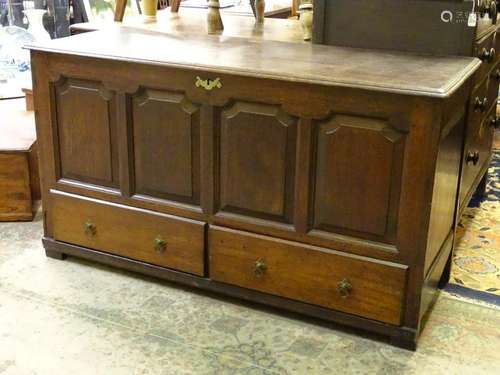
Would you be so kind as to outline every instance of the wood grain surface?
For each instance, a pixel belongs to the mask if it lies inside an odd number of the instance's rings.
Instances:
[[[261,291],[358,315],[392,324],[399,325],[401,320],[402,304],[406,283],[406,267],[348,255],[300,244],[212,226],[209,231],[209,255],[211,276],[214,280]],[[344,298],[337,290],[337,284],[346,279],[353,286],[350,295]],[[267,268],[262,276],[256,275],[255,264],[259,260],[265,263]]]
[[[433,56],[327,46],[266,41],[255,43],[247,39],[222,36],[200,35],[191,35],[188,39],[179,35],[123,27],[100,31],[30,45],[29,49],[74,55],[82,55],[114,60],[139,62],[165,66],[180,67],[223,73],[239,74],[245,76],[309,83],[325,86],[339,86],[416,95],[440,97],[448,97],[479,67],[480,61],[471,57]]]
[[[54,238],[61,241],[72,243],[146,262],[202,276],[204,275],[204,224],[196,221],[158,214],[151,212],[111,204],[90,199],[78,198],[70,195],[53,193],[51,197],[52,206],[50,212],[54,227]],[[158,251],[155,247],[157,238],[165,242],[165,248]],[[94,229],[87,230],[86,224],[93,224]]]

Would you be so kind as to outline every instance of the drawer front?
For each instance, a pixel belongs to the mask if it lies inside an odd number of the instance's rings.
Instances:
[[[150,211],[129,208],[104,202],[64,194],[51,194],[52,203],[50,213],[52,221],[54,239],[61,241],[107,252],[156,265],[170,268],[198,275],[204,275],[204,223],[155,213]]]
[[[500,56],[499,52],[496,46],[496,42],[495,33],[491,33],[483,38],[476,42],[474,49],[474,56],[479,58],[482,62],[481,66],[476,75],[476,82],[480,82],[491,70],[498,60]]]
[[[497,53],[497,59],[499,59],[500,61],[500,24],[497,20],[497,30],[494,37],[494,47]]]
[[[377,261],[362,257],[345,255],[337,252],[287,241],[216,227],[210,227],[209,235],[210,276],[214,280],[296,300],[396,325],[400,325],[406,280],[406,266]]]
[[[478,125],[470,126],[467,130],[465,147],[462,166],[462,175],[460,191],[460,205],[461,207],[468,202],[464,201],[486,163],[490,160],[494,131],[494,126],[493,122],[496,121],[496,105],[494,104],[483,121]]]
[[[477,128],[485,118],[488,110],[492,104],[491,100],[493,99],[489,96],[488,85],[489,79],[484,79],[480,86],[473,91],[469,105],[468,116],[468,121],[467,128],[472,129]]]
[[[497,101],[499,89],[500,79],[500,61],[499,61],[490,73],[488,81],[488,92],[487,96],[490,104],[491,105]]]

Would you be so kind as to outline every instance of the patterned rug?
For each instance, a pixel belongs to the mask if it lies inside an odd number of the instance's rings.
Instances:
[[[470,205],[465,211],[458,226],[456,246],[453,261],[450,284],[444,289],[450,293],[474,300],[478,300],[495,305],[500,306],[500,149],[494,150],[494,156],[489,171],[489,177],[487,191],[487,195],[481,199],[473,198]]]

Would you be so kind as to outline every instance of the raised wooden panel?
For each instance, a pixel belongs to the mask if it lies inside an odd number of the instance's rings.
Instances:
[[[244,215],[285,222],[291,222],[293,215],[293,205],[297,120],[281,111],[279,106],[252,103],[238,102],[221,112],[220,141],[220,210]]]
[[[314,228],[327,231],[345,230],[382,237],[393,232],[396,223],[404,144],[404,136],[389,126],[387,122],[375,119],[337,115],[317,125],[316,184],[314,196],[314,213],[313,224]]]
[[[198,204],[200,191],[200,112],[198,107],[186,99],[183,94],[172,92],[147,89],[141,91],[132,98],[133,139],[135,173],[135,192],[141,194],[169,200],[178,200],[189,203]]]
[[[54,85],[55,108],[57,115],[57,144],[59,152],[59,178],[65,178],[83,182],[111,187],[118,187],[118,165],[116,139],[116,109],[115,94],[104,88],[101,83],[74,79],[67,79]]]

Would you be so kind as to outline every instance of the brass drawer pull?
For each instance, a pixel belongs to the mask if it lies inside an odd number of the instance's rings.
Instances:
[[[489,51],[485,48],[483,48],[480,53],[479,58],[483,61],[490,62],[490,63],[494,61],[496,54],[496,50],[493,48],[492,47]]]
[[[89,220],[87,220],[84,227],[85,229],[84,231],[87,236],[91,236],[91,237],[95,236],[97,232],[97,228],[95,224],[94,224]]]
[[[346,298],[349,296],[350,296],[352,289],[352,285],[348,279],[343,279],[338,283],[336,288],[338,292],[342,298]]]
[[[489,5],[489,9],[488,12],[493,24],[496,24],[497,22],[498,15],[497,2],[496,0],[492,0]]]
[[[166,241],[164,240],[159,236],[154,240],[154,247],[155,251],[159,254],[162,254],[166,251],[167,245]]]
[[[488,101],[487,97],[486,97],[482,100],[478,97],[475,98],[474,107],[475,111],[477,112],[479,111],[484,113],[487,109]]]
[[[467,164],[472,163],[474,166],[478,164],[479,160],[479,152],[477,151],[469,151],[466,156],[466,162]]]
[[[488,60],[490,63],[494,61],[496,56],[496,52],[495,48],[491,48],[490,51],[489,58]]]
[[[497,19],[497,1],[493,0],[485,0],[483,1],[477,1],[477,11],[481,17],[481,18],[485,16],[487,14],[491,19],[493,24],[495,24]]]
[[[490,123],[493,128],[498,130],[499,128],[500,130],[500,118],[497,116],[491,116],[490,119]]]
[[[200,87],[208,91],[210,91],[216,88],[222,88],[222,84],[219,77],[213,80],[209,79],[204,80],[197,76],[195,85],[196,87]]]
[[[267,266],[264,260],[262,259],[258,259],[255,263],[255,268],[254,272],[256,277],[258,278],[262,278],[265,274],[267,270]]]

